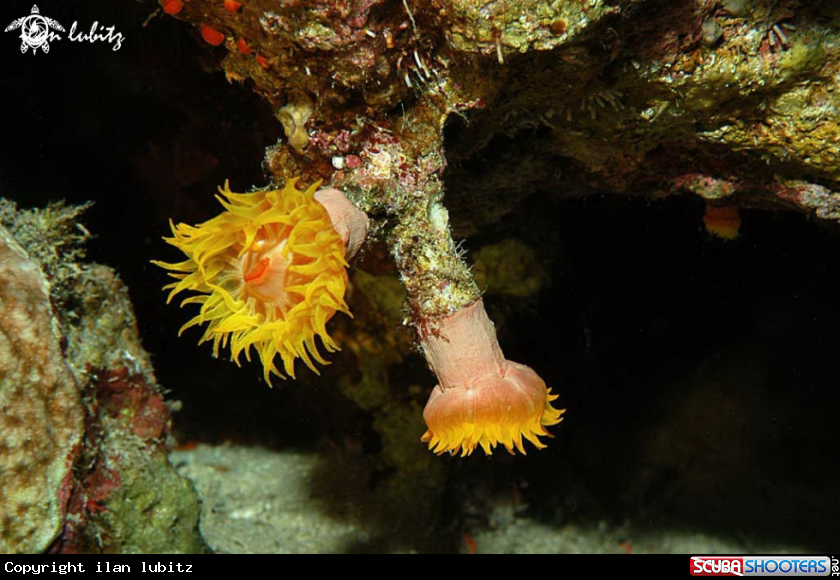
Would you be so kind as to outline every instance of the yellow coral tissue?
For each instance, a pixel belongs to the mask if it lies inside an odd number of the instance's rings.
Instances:
[[[214,356],[229,346],[232,360],[239,365],[242,353],[250,361],[252,348],[257,352],[264,368],[264,379],[270,383],[270,375],[294,377],[294,363],[299,356],[310,369],[317,372],[314,361],[327,365],[318,350],[316,335],[328,353],[339,349],[327,333],[326,324],[337,311],[350,314],[344,299],[347,279],[344,241],[334,228],[327,211],[314,197],[318,183],[301,192],[292,179],[283,188],[240,194],[231,192],[226,182],[217,198],[226,210],[216,217],[196,226],[170,223],[174,237],[163,239],[185,253],[187,260],[176,263],[152,261],[167,270],[176,281],[163,288],[169,291],[168,302],[184,290],[196,293],[182,300],[182,305],[200,304],[200,311],[181,328],[181,332],[195,325],[207,325],[199,344],[212,340]]]

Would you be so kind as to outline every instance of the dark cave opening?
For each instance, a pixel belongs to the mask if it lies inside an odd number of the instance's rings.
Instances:
[[[466,241],[469,250],[513,236],[533,247],[547,268],[550,282],[535,296],[524,301],[500,300],[487,306],[505,314],[499,337],[508,356],[538,369],[548,384],[556,386],[568,415],[547,450],[521,458],[450,460],[448,508],[456,514],[481,480],[501,488],[526,482],[531,514],[550,522],[559,511],[571,518],[633,519],[653,527],[679,524],[732,533],[763,533],[818,549],[836,545],[840,507],[833,492],[840,482],[836,450],[839,370],[835,364],[840,318],[835,289],[840,287],[840,236],[834,228],[795,214],[744,210],[740,239],[726,243],[711,238],[702,227],[702,203],[689,197],[652,201],[597,194],[569,201],[551,191],[536,191],[504,218]],[[27,208],[58,199],[97,202],[83,222],[96,236],[89,247],[89,258],[115,267],[130,288],[145,346],[153,356],[159,381],[184,405],[175,422],[183,440],[238,441],[283,447],[319,448],[327,438],[370,438],[363,413],[351,410],[339,421],[324,412],[347,404],[327,382],[305,393],[291,381],[269,391],[256,364],[240,369],[225,360],[212,360],[208,346],[196,347],[196,333],[177,339],[178,327],[189,318],[158,291],[166,279],[148,260],[173,256],[159,238],[167,233],[167,218],[196,222],[215,213],[214,191],[227,177],[240,191],[266,182],[261,169],[263,150],[283,134],[267,107],[245,86],[229,85],[220,72],[202,70],[198,63],[213,63],[213,49],[193,41],[180,23],[161,19],[142,27],[155,2],[65,5],[63,19],[115,23],[128,39],[117,52],[96,45],[58,46],[48,55],[19,55],[16,38],[5,34],[0,47],[12,56],[0,80],[7,104],[0,171],[0,194]],[[432,387],[431,373],[416,380]]]

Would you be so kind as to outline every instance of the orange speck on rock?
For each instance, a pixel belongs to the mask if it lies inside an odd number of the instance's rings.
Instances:
[[[163,11],[167,14],[172,15],[176,15],[182,11],[183,7],[183,2],[180,0],[163,0],[162,5]]]
[[[206,25],[202,25],[200,30],[202,38],[209,44],[213,46],[219,46],[224,42],[225,38],[224,34],[205,24]]]
[[[552,22],[549,26],[551,33],[556,36],[560,36],[564,34],[567,30],[567,26],[564,20],[559,19]]]
[[[178,442],[176,441],[175,445],[175,449],[181,451],[188,451],[196,449],[200,443],[196,440],[189,440],[184,442]]]
[[[242,7],[242,3],[238,2],[235,0],[224,0],[224,6],[227,11],[231,13],[235,13]]]
[[[257,63],[263,68],[266,69],[269,67],[269,63],[267,58],[260,54],[256,54],[256,59]]]
[[[462,532],[462,538],[464,542],[464,545],[468,554],[473,555],[477,554],[478,549],[477,544],[475,540],[471,535],[466,532]]]
[[[250,53],[250,49],[244,39],[240,38],[237,42],[237,47],[240,53],[244,55],[246,55]]]

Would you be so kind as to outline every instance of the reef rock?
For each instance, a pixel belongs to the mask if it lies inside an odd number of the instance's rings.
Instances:
[[[171,407],[155,379],[149,358],[141,345],[127,288],[111,268],[82,261],[88,232],[76,219],[86,206],[71,207],[55,203],[42,210],[21,210],[0,198],[0,553],[62,552],[67,553],[119,553],[200,552],[205,549],[198,533],[198,498],[189,482],[177,474],[167,460]]]
[[[61,337],[50,303],[50,285],[39,267],[14,240],[6,229],[0,226],[0,357],[0,492],[0,553],[37,552],[45,550],[62,529],[68,500],[68,485],[72,477],[72,468],[83,433],[83,414],[77,382],[62,353]]]

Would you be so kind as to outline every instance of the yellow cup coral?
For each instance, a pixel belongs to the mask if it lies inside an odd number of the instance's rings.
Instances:
[[[230,192],[227,182],[217,198],[226,210],[221,215],[196,226],[170,223],[174,237],[163,239],[187,255],[187,260],[178,263],[152,262],[168,270],[176,281],[163,288],[170,290],[168,301],[185,290],[198,293],[184,299],[181,305],[200,304],[200,312],[181,328],[181,332],[195,325],[208,324],[200,343],[212,340],[214,356],[229,345],[232,360],[238,364],[242,352],[249,361],[252,346],[257,352],[263,365],[265,380],[270,383],[270,375],[294,377],[294,362],[299,357],[317,374],[314,362],[327,364],[319,352],[315,336],[329,353],[339,349],[327,333],[326,324],[337,311],[351,315],[344,299],[347,282],[345,251],[347,247],[359,248],[366,228],[366,216],[345,199],[340,209],[353,215],[333,216],[340,192],[328,189],[324,204],[317,200],[317,183],[301,192],[292,179],[282,188],[242,194]],[[282,361],[282,372],[274,363],[278,354]]]
[[[425,355],[439,382],[432,392],[423,414],[428,428],[422,439],[435,452],[469,455],[479,446],[489,455],[499,443],[512,453],[515,449],[524,454],[523,437],[539,449],[546,447],[538,437],[550,435],[544,427],[560,424],[564,410],[555,409],[551,404],[557,398],[532,368],[505,359],[497,340],[494,325],[487,315],[482,299],[436,322],[431,332],[420,338]]]

